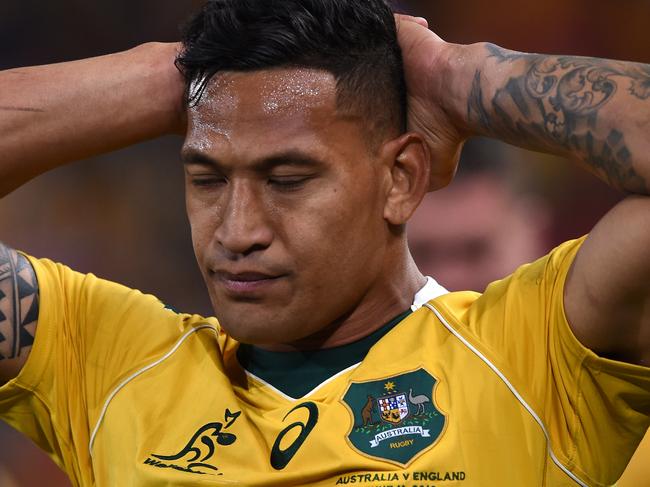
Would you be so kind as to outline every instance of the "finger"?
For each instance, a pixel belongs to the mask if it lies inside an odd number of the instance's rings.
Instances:
[[[414,22],[426,28],[428,28],[429,27],[428,22],[425,18],[421,17],[417,17],[404,14],[396,14],[396,17],[398,21],[407,21]]]

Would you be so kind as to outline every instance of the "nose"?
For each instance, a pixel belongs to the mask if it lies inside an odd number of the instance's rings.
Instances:
[[[252,185],[245,181],[231,181],[226,196],[227,200],[223,208],[220,223],[216,230],[215,237],[218,243],[227,254],[229,258],[234,258],[247,255],[268,248],[273,240],[273,232],[268,221],[268,212],[261,197]]]

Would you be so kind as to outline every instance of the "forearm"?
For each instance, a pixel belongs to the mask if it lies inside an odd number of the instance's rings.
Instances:
[[[176,49],[174,44],[149,43],[122,53],[78,61],[44,66],[14,69],[0,72],[0,196],[6,194],[34,176],[65,163],[112,150],[164,134],[183,131],[183,79],[173,65]]]
[[[493,137],[529,149],[562,155],[581,162],[589,170],[613,186],[630,193],[649,194],[650,184],[650,65],[581,57],[525,54],[506,50],[491,44],[476,44],[457,48],[465,54],[451,71],[463,77],[464,83],[449,83],[465,93],[451,98],[454,104],[453,111],[466,133]]]

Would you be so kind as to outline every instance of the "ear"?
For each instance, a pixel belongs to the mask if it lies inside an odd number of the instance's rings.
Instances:
[[[402,225],[406,223],[417,207],[428,190],[430,168],[428,147],[421,135],[411,132],[384,143],[380,150],[380,157],[388,171],[388,179],[386,187],[386,197],[384,211],[384,217],[391,225]]]

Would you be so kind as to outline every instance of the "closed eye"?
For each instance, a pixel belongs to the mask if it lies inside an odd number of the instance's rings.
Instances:
[[[281,191],[290,191],[299,189],[303,187],[307,182],[311,180],[315,176],[307,176],[302,175],[298,176],[280,176],[270,177],[268,180],[268,184],[273,187]]]
[[[227,183],[227,179],[225,177],[212,175],[204,175],[206,176],[198,175],[194,176],[190,175],[189,177],[189,181],[191,185],[199,188],[209,188],[219,186]]]

